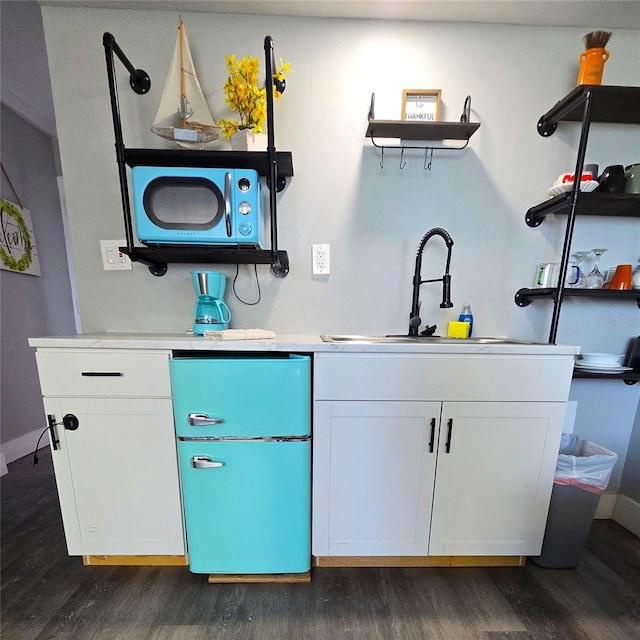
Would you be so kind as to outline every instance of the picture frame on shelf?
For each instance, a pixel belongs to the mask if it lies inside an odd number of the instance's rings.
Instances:
[[[441,90],[415,89],[403,89],[401,120],[403,121],[436,122],[440,120],[441,97]]]

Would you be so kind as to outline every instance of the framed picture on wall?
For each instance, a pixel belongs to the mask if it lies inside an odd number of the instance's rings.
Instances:
[[[441,94],[441,90],[404,89],[403,93],[402,104],[402,120],[426,122],[434,122],[439,121],[440,117]]]
[[[0,198],[0,269],[37,276],[41,276],[38,254],[30,211],[18,205]]]

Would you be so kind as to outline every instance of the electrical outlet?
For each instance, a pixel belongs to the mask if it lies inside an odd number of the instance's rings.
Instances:
[[[101,240],[100,242],[103,267],[104,270],[132,270],[131,262],[128,256],[121,252],[120,253],[119,247],[127,245],[125,240]]]
[[[312,275],[330,275],[330,245],[326,244],[314,244],[312,247]]]

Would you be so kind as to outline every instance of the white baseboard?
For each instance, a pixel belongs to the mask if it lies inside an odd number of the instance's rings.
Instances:
[[[2,476],[8,473],[8,470],[5,457],[4,452],[0,450],[0,476]]]
[[[616,503],[613,515],[613,520],[639,537],[640,537],[640,503],[623,494],[619,494]]]
[[[2,457],[5,465],[25,456],[33,453],[38,439],[43,430],[39,429],[27,433],[19,437],[2,444]],[[49,446],[49,440],[47,435],[44,435],[40,443],[40,447]]]
[[[602,493],[595,516],[595,519],[612,519],[618,495],[617,493]]]

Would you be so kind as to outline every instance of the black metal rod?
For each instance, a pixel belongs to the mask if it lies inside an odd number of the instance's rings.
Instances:
[[[268,180],[270,211],[270,228],[272,260],[274,265],[279,262],[277,244],[277,157],[275,145],[273,92],[274,58],[273,38],[266,36],[264,41],[265,61],[265,81],[267,116],[267,146]]]
[[[559,278],[557,286],[557,295],[555,296],[548,342],[555,345],[557,336],[559,321],[564,295],[565,282],[573,235],[579,195],[579,189],[590,127],[592,100],[593,95],[591,89],[586,89],[584,93],[585,97],[583,121],[574,175],[574,182],[570,197],[570,201],[561,260]]]
[[[124,222],[126,243],[129,253],[133,260],[134,245],[128,189],[124,148],[120,114],[113,56],[114,51],[118,52],[118,56],[130,72],[133,67],[116,43],[115,38],[109,33],[104,33],[103,38],[103,43],[105,50],[107,73],[115,140],[115,146]]]
[[[451,417],[448,421],[448,428],[447,439],[445,445],[445,449],[446,453],[450,453],[451,442],[452,432],[453,420]]]
[[[370,138],[374,147],[381,149],[402,149],[423,150],[421,151],[431,150],[458,151],[463,150],[467,147],[470,141],[468,138],[463,146],[445,146],[423,145],[390,145],[377,143],[373,135]]]
[[[107,32],[105,32],[103,36],[103,44],[111,49],[118,57],[121,61],[125,67],[132,75],[136,70],[118,45],[113,35]]]
[[[550,136],[555,132],[558,122],[580,106],[586,100],[591,98],[592,92],[590,88],[583,85],[576,88],[566,97],[555,105],[546,113],[540,118],[537,125],[538,131],[542,136]]]

